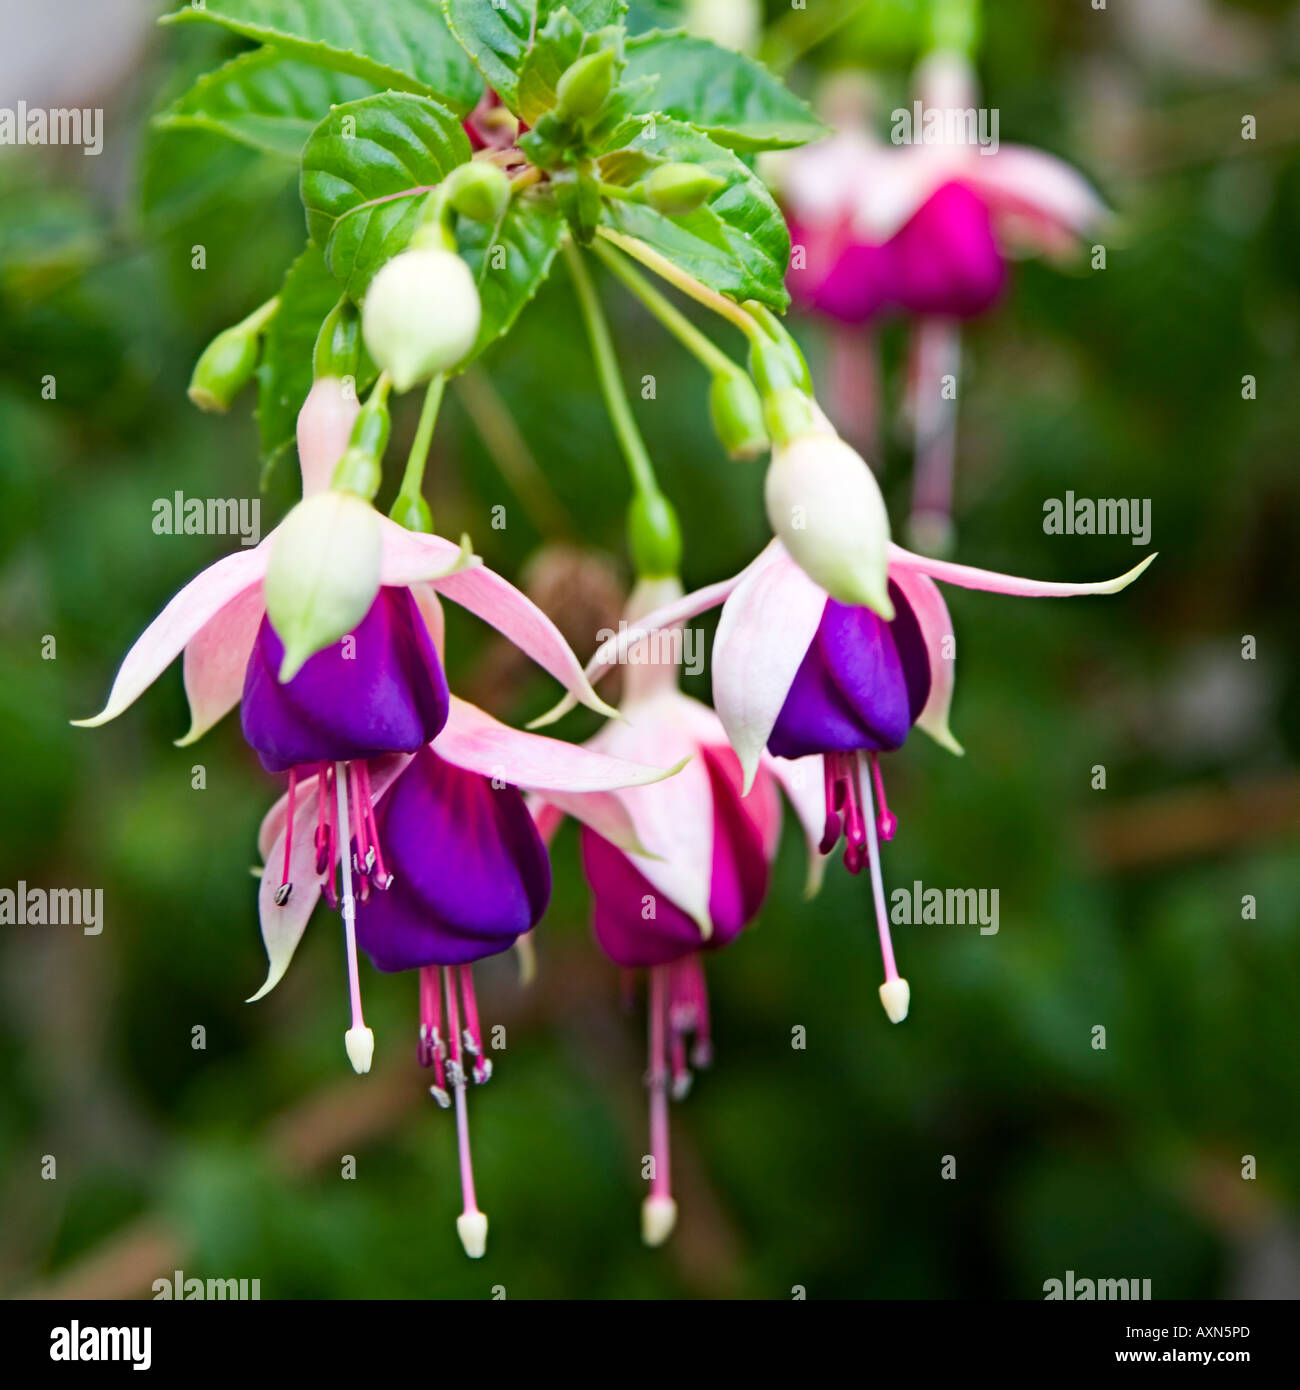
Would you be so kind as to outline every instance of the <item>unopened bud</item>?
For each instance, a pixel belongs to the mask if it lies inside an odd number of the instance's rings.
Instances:
[[[496,165],[479,160],[472,160],[457,167],[445,180],[446,194],[449,203],[458,213],[475,221],[493,223],[501,217],[510,201],[510,181],[504,171]]]
[[[195,366],[188,389],[188,395],[192,402],[204,411],[225,412],[252,377],[259,357],[259,338],[257,332],[248,332],[240,325],[225,330],[217,335],[204,350]]]
[[[386,378],[381,377],[356,416],[346,448],[333,471],[331,488],[354,494],[368,501],[374,498],[382,480],[382,459],[388,442],[391,420],[387,403],[388,391]]]
[[[322,376],[313,385],[298,415],[296,433],[304,497],[323,491],[328,487],[336,466],[347,447],[360,409],[353,384],[332,376]]]
[[[807,433],[776,445],[767,474],[764,493],[769,521],[792,557],[819,586],[841,603],[866,606],[888,621],[895,615],[888,594],[888,549],[890,534],[885,504],[874,475],[863,459],[845,442],[833,434]]]
[[[680,529],[674,508],[665,495],[657,490],[649,493],[638,491],[628,508],[628,538],[634,567],[639,577],[652,579],[676,576],[680,568],[682,545]]]
[[[304,499],[289,513],[274,537],[264,584],[267,615],[285,650],[278,680],[290,681],[309,658],[352,631],[366,616],[380,589],[381,539],[379,516],[367,501],[351,493],[329,490]]]
[[[726,181],[697,164],[672,162],[658,166],[642,183],[647,202],[656,210],[667,216],[681,216],[694,211],[726,185]]]
[[[324,319],[318,332],[313,352],[313,374],[316,379],[327,377],[345,378],[357,376],[360,356],[360,315],[355,306],[345,297]]]
[[[466,263],[452,252],[433,247],[408,250],[390,259],[372,280],[364,299],[362,324],[364,341],[376,363],[388,371],[396,388],[403,392],[418,382],[457,365],[475,345],[481,320],[481,305],[475,281]]]
[[[755,385],[747,373],[737,369],[731,372],[720,372],[714,376],[710,387],[709,406],[714,430],[727,453],[733,459],[752,460],[761,454],[770,444],[764,423],[762,403]]]
[[[616,61],[613,49],[604,49],[576,60],[562,75],[557,85],[557,108],[562,114],[578,120],[588,119],[596,115],[605,104],[614,86]]]

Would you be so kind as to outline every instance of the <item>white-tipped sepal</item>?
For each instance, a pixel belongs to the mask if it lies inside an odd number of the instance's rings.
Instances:
[[[810,577],[832,597],[844,603],[869,607],[889,621],[894,615],[888,592],[888,548],[891,534],[884,501],[873,473],[858,453],[836,435],[813,432],[798,435],[775,448],[766,478],[765,497],[769,522],[793,558]]]
[[[910,989],[907,979],[900,977],[883,982],[879,988],[880,1000],[890,1021],[896,1024],[906,1020],[910,1005]]]
[[[267,615],[285,650],[279,680],[283,683],[293,678],[309,658],[351,632],[367,614],[380,589],[382,539],[378,515],[367,501],[352,493],[330,490],[303,499],[289,514],[274,536],[265,581]]]
[[[348,1028],[345,1034],[345,1046],[350,1061],[357,1074],[365,1074],[370,1071],[374,1052],[374,1033],[368,1026]]]
[[[474,277],[465,261],[453,252],[432,246],[404,251],[387,262],[370,283],[363,305],[362,335],[375,363],[388,370],[397,391],[405,391],[420,381],[456,366],[474,347],[481,321],[481,303]]]
[[[643,1242],[650,1247],[658,1247],[666,1241],[674,1229],[677,1215],[677,1205],[671,1197],[659,1195],[650,1195],[644,1199],[641,1212],[641,1228]]]
[[[485,1254],[488,1228],[488,1220],[485,1214],[477,1210],[465,1212],[456,1219],[457,1231],[466,1255],[472,1259],[480,1259]]]

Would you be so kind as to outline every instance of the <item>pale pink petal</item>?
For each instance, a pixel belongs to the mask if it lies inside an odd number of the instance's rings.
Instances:
[[[680,707],[688,698],[671,690],[626,711],[626,719],[609,723],[588,743],[604,752],[636,762],[664,765],[691,758],[673,777],[619,794],[630,814],[637,838],[648,853],[634,856],[636,866],[654,888],[697,922],[706,937],[713,931],[709,911],[713,845],[713,798],[709,772],[687,725],[688,716]]]
[[[408,587],[424,581],[437,580],[450,573],[482,565],[481,559],[473,555],[467,537],[458,545],[440,536],[411,531],[381,515],[381,584],[394,587]]]
[[[672,775],[678,768],[673,764],[654,766],[630,761],[563,740],[516,730],[466,701],[452,695],[448,722],[431,744],[436,755],[455,765],[506,784],[537,792],[586,794],[647,785]]]
[[[803,830],[808,852],[808,871],[805,884],[805,897],[812,898],[820,890],[827,858],[820,851],[820,844],[824,834],[826,813],[824,767],[821,755],[811,755],[800,759],[790,760],[765,756],[763,764],[771,770],[789,799]]]
[[[752,565],[723,607],[713,653],[713,696],[718,715],[741,762],[746,792],[752,784],[764,749],[797,672],[814,637],[828,597],[776,543],[763,553],[764,563]]]
[[[917,619],[929,658],[931,682],[927,701],[915,723],[939,744],[958,756],[964,752],[949,729],[949,715],[955,680],[955,638],[947,606],[937,585],[926,575],[899,565],[891,567],[890,577],[899,587]]]
[[[252,585],[235,596],[185,645],[183,659],[183,678],[191,715],[191,726],[187,734],[175,742],[182,747],[192,744],[240,702],[246,668],[266,608],[261,585]]]
[[[274,531],[255,548],[238,551],[212,564],[175,595],[134,644],[123,661],[104,709],[94,717],[72,722],[80,727],[97,727],[114,718],[133,703],[181,652],[187,643],[229,603],[249,587],[262,585]]]
[[[995,211],[1016,214],[1080,236],[1101,224],[1109,214],[1105,206],[1086,179],[1070,165],[1050,154],[1025,146],[1001,145],[995,153],[974,155],[963,168],[963,180],[980,192]]]
[[[622,793],[610,792],[549,792],[544,807],[535,813],[540,833],[547,842],[565,815],[569,815],[587,825],[629,855],[645,855],[646,847],[640,840],[633,818]]]
[[[926,575],[936,580],[966,588],[1021,596],[1044,597],[1065,597],[1115,593],[1121,591],[1137,579],[1156,557],[1156,553],[1149,555],[1129,571],[1114,579],[1089,583],[1069,583],[1026,579],[917,555],[891,542],[889,559],[891,578],[897,579],[895,567]]]
[[[616,712],[597,696],[572,649],[549,617],[519,590],[486,566],[477,565],[435,580],[434,586],[440,594],[459,604],[494,627],[541,667],[556,678],[577,700],[607,717]]]
[[[692,592],[650,613],[603,642],[587,664],[586,673],[593,683],[616,666],[624,662],[630,649],[657,631],[674,626],[723,603],[747,573],[748,569],[730,578]],[[549,711],[530,722],[530,729],[544,727],[556,721],[575,707],[577,701],[569,694]],[[764,558],[762,554],[750,567]]]
[[[354,387],[336,377],[324,377],[314,383],[298,415],[296,433],[304,498],[329,488],[335,467],[347,447],[360,407]]]

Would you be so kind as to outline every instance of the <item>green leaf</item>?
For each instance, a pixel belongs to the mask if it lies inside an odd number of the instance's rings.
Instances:
[[[297,416],[313,382],[312,353],[322,321],[339,300],[339,286],[327,269],[321,249],[310,243],[287,271],[279,296],[281,304],[264,337],[262,359],[257,370],[259,384],[257,414],[264,463],[263,484],[275,460],[295,438]]]
[[[690,126],[666,117],[638,117],[626,123],[610,140],[611,151],[598,160],[605,181],[626,186],[638,181],[649,167],[671,160],[697,164],[725,180],[725,186],[695,213],[670,219],[644,204],[618,199],[606,199],[603,221],[616,230],[645,241],[708,286],[739,300],[753,298],[781,310],[790,302],[784,283],[790,252],[789,235],[783,217],[763,182],[734,154]]]
[[[206,0],[202,6],[189,5],[161,19],[165,23],[208,21],[321,67],[360,77],[379,87],[435,96],[462,114],[476,103],[482,86],[467,55],[449,31],[437,0]],[[480,0],[486,9],[493,0]]]
[[[484,79],[512,111],[520,115],[519,77],[527,54],[536,39],[559,10],[567,8],[586,32],[620,23],[627,7],[623,0],[441,0],[451,31],[470,55]]]
[[[470,158],[470,145],[458,120],[447,109],[426,98],[391,91],[336,107],[314,130],[303,151],[300,190],[310,238],[325,249],[326,263],[349,295],[359,302],[375,272],[393,255],[405,247],[415,227],[424,195],[454,168]]]
[[[458,228],[459,250],[473,271],[482,302],[482,322],[475,348],[461,369],[507,332],[524,306],[533,299],[546,277],[565,234],[565,222],[552,198],[529,191],[514,197],[500,221],[494,226],[462,220]]]
[[[646,104],[635,107],[640,111],[658,111],[701,128],[717,143],[738,151],[790,148],[820,139],[829,131],[809,107],[756,60],[684,33],[654,31],[627,42],[627,78],[650,77],[657,79]]]
[[[311,131],[333,106],[373,93],[373,82],[286,56],[272,47],[244,53],[203,78],[168,109],[154,118],[156,127],[202,129],[229,137],[260,151],[296,162]]]

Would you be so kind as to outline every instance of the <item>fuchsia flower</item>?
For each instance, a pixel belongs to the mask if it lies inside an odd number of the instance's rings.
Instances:
[[[1054,156],[1020,145],[981,146],[975,143],[913,143],[887,146],[872,137],[859,104],[843,103],[838,135],[782,158],[779,183],[794,246],[804,248],[804,265],[788,277],[792,294],[816,310],[845,323],[862,324],[887,311],[964,318],[984,313],[998,298],[1006,279],[1006,252],[1012,246],[1054,256],[1070,252],[1079,237],[1105,217],[1104,206],[1083,177]],[[918,69],[917,88],[922,108],[935,113],[976,108],[975,77],[967,61],[953,53],[934,53]]]
[[[921,556],[890,543],[888,573],[892,618],[832,600],[793,560],[776,539],[739,575],[663,605],[602,645],[587,666],[594,679],[643,638],[722,604],[712,663],[715,707],[729,742],[738,757],[747,798],[764,767],[785,768],[784,779],[802,803],[808,794],[799,771],[813,758],[820,759],[821,854],[828,854],[843,837],[845,866],[855,874],[869,867],[885,976],[879,995],[891,1021],[906,1018],[911,990],[896,968],[885,905],[878,840],[891,840],[897,825],[885,802],[878,754],[900,748],[914,725],[956,754],[962,751],[949,730],[955,647],[950,618],[936,580],[964,587],[1023,596],[1058,597],[1116,593],[1131,584],[1156,557],[1152,556],[1114,580],[1079,584],[1028,580]],[[545,720],[572,706],[567,698]]]
[[[604,726],[586,746],[640,764],[684,764],[672,778],[617,793],[635,829],[638,849],[617,842],[589,818],[580,835],[584,868],[593,896],[593,931],[603,953],[623,969],[649,971],[649,1087],[652,1176],[642,1211],[642,1236],[650,1246],[664,1242],[675,1224],[676,1207],[671,1195],[668,1098],[683,1099],[690,1086],[686,1044],[694,1067],[708,1066],[712,1049],[703,954],[731,943],[756,916],[765,897],[780,830],[779,784],[785,786],[805,824],[812,852],[821,833],[820,798],[807,769],[760,753],[744,796],[740,764],[715,713],[678,689],[679,634],[665,630],[646,643],[625,647],[625,692],[620,719]],[[633,595],[630,621],[649,604],[680,597],[677,581],[647,581]],[[542,797],[537,812],[544,834],[552,834],[565,809]]]

